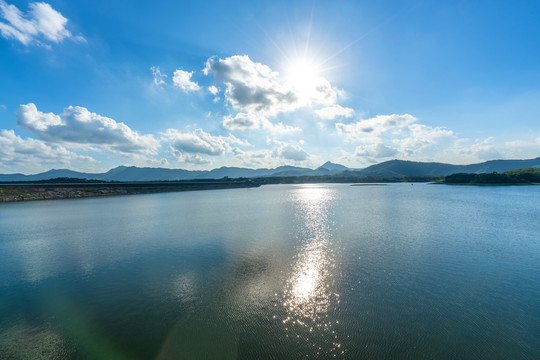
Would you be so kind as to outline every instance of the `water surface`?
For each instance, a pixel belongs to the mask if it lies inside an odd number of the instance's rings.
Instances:
[[[200,357],[241,359],[268,358],[409,358],[540,359],[540,187],[527,186],[489,187],[396,184],[354,187],[345,184],[277,185],[254,188],[4,204],[0,205],[0,359],[38,358],[49,359],[79,358],[158,359]]]

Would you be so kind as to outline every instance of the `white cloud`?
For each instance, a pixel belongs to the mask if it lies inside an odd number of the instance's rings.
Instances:
[[[208,87],[208,90],[211,94],[216,95],[219,91],[219,90],[216,86],[212,85]]]
[[[287,144],[280,146],[276,149],[275,154],[289,160],[298,161],[302,161],[306,160],[309,156],[307,152],[304,149],[297,145],[291,144]]]
[[[207,75],[212,74],[217,82],[225,84],[225,100],[239,113],[227,115],[224,119],[224,125],[227,129],[234,130],[263,129],[271,130],[275,128],[267,124],[272,124],[271,118],[286,112],[291,112],[301,108],[321,105],[329,107],[336,104],[337,98],[337,93],[328,80],[322,77],[313,77],[301,83],[296,83],[285,78],[266,65],[252,61],[247,55],[236,55],[223,59],[209,58],[203,71]],[[297,128],[277,123],[277,127],[286,132],[297,131]],[[341,108],[341,112],[345,111],[347,116],[352,109]]]
[[[494,139],[491,137],[483,140],[477,140],[471,147],[471,152],[475,154],[478,157],[484,159],[497,159],[502,157],[501,152],[497,149],[493,143]]]
[[[256,113],[239,113],[234,116],[225,116],[223,119],[223,127],[232,131],[236,130],[245,131],[243,130],[265,129],[275,134],[286,134],[290,133],[301,132],[301,128],[285,125],[280,122],[276,124],[272,123],[265,117]]]
[[[353,141],[361,141],[368,137],[375,137],[389,131],[395,131],[404,128],[417,121],[417,119],[411,115],[407,114],[401,115],[394,114],[390,115],[378,115],[370,119],[362,120],[352,124],[337,123],[336,128],[340,134],[344,135],[349,139]]]
[[[227,150],[227,143],[221,139],[213,136],[200,129],[195,130],[193,133],[182,133],[169,128],[165,134],[168,139],[173,142],[175,148],[182,152],[195,154],[198,153],[214,156],[221,155]]]
[[[271,123],[272,127],[269,127],[270,132],[274,134],[288,134],[301,132],[302,130],[301,128],[283,124],[282,122],[279,122],[276,124]]]
[[[237,148],[233,148],[232,152],[234,155],[236,160],[243,166],[254,168],[264,168],[281,165],[280,160],[282,159],[272,156],[272,152],[265,150],[254,150],[246,151]]]
[[[0,104],[0,109],[2,110],[6,110],[7,108],[4,104]]]
[[[241,56],[235,55],[228,58],[219,60],[209,59],[204,70],[205,74],[213,74],[217,81],[225,82],[226,88],[226,98],[232,106],[238,109],[249,112],[258,112],[269,116],[274,115],[280,112],[294,110],[297,106],[297,97],[291,89],[288,89],[278,81],[278,73],[272,71],[270,67],[262,64],[253,62],[247,55]]]
[[[384,145],[379,143],[380,144],[375,144],[363,145],[356,147],[355,152],[355,156],[364,156],[371,157],[377,159],[387,158],[395,156],[398,152],[398,150]]]
[[[167,129],[162,135],[164,140],[170,142],[174,148],[184,154],[201,154],[211,156],[217,156],[222,155],[226,152],[231,151],[231,144],[234,144],[246,146],[250,144],[232,135],[226,137],[222,136],[214,136],[199,129],[192,132],[181,132],[175,129]]]
[[[96,145],[119,153],[130,154],[155,153],[160,143],[151,135],[141,135],[123,123],[118,123],[112,119],[90,112],[86,108],[69,106],[61,115],[39,112],[33,102],[19,107],[17,114],[18,125],[34,134],[43,140],[60,143],[68,143],[77,145]]]
[[[262,116],[252,115],[245,113],[239,113],[235,116],[225,116],[223,119],[223,125],[225,129],[232,130],[239,130],[260,129],[264,128],[266,123],[268,120]]]
[[[280,157],[287,160],[291,160],[296,162],[300,162],[308,159],[311,156],[299,145],[285,142],[270,138],[268,138],[266,142],[273,145],[272,157]]]
[[[167,75],[161,73],[159,66],[152,66],[150,69],[153,75],[153,82],[154,86],[158,87],[161,86],[166,85],[166,81],[165,80],[167,77]]]
[[[403,159],[409,159],[421,161],[432,161],[438,154],[451,152],[456,153],[459,139],[455,133],[445,127],[433,127],[418,123],[418,119],[408,114],[401,115],[393,114],[391,115],[380,115],[351,124],[337,123],[336,128],[338,132],[351,142],[363,144],[356,147],[354,154],[355,159],[362,158],[363,162],[372,163],[392,157]]]
[[[355,163],[360,162],[365,165],[382,161],[392,158],[420,161],[432,161],[467,164],[500,158],[530,158],[538,155],[538,145],[531,141],[522,141],[506,142],[498,147],[494,138],[478,139],[460,138],[456,133],[444,127],[434,127],[418,123],[417,119],[410,115],[381,115],[351,124],[336,124],[337,131],[352,142],[361,144],[355,148],[355,152],[344,157]]]
[[[435,128],[421,124],[409,124],[408,129],[407,136],[401,139],[395,139],[393,142],[400,145],[403,152],[412,155],[425,148],[435,145],[444,139],[455,139],[455,135],[452,131],[442,127],[435,127]]]
[[[354,110],[350,108],[343,107],[335,103],[334,105],[317,110],[315,112],[320,118],[329,120],[333,120],[338,117],[342,117],[349,118],[353,116]]]
[[[19,136],[12,130],[0,130],[0,167],[4,169],[17,169],[18,172],[20,168],[35,169],[37,164],[42,165],[58,165],[69,166],[71,161],[95,162],[94,158],[79,155],[68,150],[64,147],[58,144],[49,144],[40,140],[29,138],[24,139]]]
[[[196,154],[186,154],[182,152],[175,148],[171,145],[170,147],[169,145],[169,152],[179,161],[184,163],[188,163],[198,165],[206,165],[211,164],[211,161],[203,158],[200,156]]]
[[[192,76],[194,72],[188,72],[179,69],[174,72],[173,77],[173,81],[174,85],[186,92],[196,91],[200,89],[199,85],[195,82],[191,81]]]
[[[472,144],[470,139],[459,139],[450,147],[446,148],[444,152],[452,158],[457,159],[465,159],[465,162],[474,162],[497,159],[498,158],[503,158],[502,153],[493,145],[494,139],[491,137],[484,139],[476,139]]]
[[[507,158],[536,158],[540,156],[540,138],[537,139],[508,141],[503,143],[499,150],[500,157]]]
[[[262,149],[246,151],[238,148],[234,148],[230,151],[234,154],[236,160],[243,166],[254,168],[274,168],[288,163],[292,164],[312,159],[312,156],[305,151],[301,146],[280,141],[273,139],[267,139],[267,143],[272,146],[270,149]]]
[[[20,11],[16,6],[7,4],[4,0],[0,0],[0,16],[6,22],[0,22],[0,33],[4,38],[17,40],[26,45],[32,44],[43,45],[41,38],[54,43],[59,43],[68,37],[80,42],[86,41],[81,35],[73,37],[70,31],[66,29],[67,19],[45,2],[34,2],[29,4],[30,10],[25,14]]]
[[[169,166],[169,162],[167,159],[163,158],[159,159],[155,158],[148,158],[144,159],[140,159],[143,160],[140,162],[144,165],[142,166],[161,167],[165,167]]]

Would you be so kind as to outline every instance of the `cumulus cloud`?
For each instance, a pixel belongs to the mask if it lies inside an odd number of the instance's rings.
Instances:
[[[352,108],[343,107],[335,103],[334,105],[317,110],[315,112],[320,118],[328,120],[333,120],[338,117],[349,118],[353,116],[354,112]]]
[[[395,139],[393,143],[399,144],[405,153],[411,155],[423,149],[434,145],[438,143],[443,139],[454,138],[454,134],[452,131],[442,127],[432,127],[421,124],[414,123],[409,125],[408,128],[407,136],[401,139]]]
[[[392,157],[398,154],[398,150],[384,145],[379,143],[380,144],[375,144],[363,145],[356,147],[355,152],[355,156],[362,156],[371,157],[377,159]]]
[[[207,165],[211,163],[211,161],[203,158],[200,156],[196,154],[186,154],[177,149],[171,145],[170,147],[169,145],[169,152],[179,161],[185,163],[189,163],[197,165]]]
[[[494,138],[490,137],[485,139],[477,139],[473,141],[466,139],[458,139],[452,147],[445,149],[446,154],[458,159],[467,159],[469,162],[478,161],[490,160],[504,157],[494,144]]]
[[[232,134],[226,137],[222,136],[215,136],[205,132],[201,129],[197,129],[192,132],[181,132],[175,129],[167,129],[162,135],[164,140],[170,142],[173,148],[179,151],[183,154],[201,154],[211,156],[217,156],[222,155],[226,152],[231,151],[231,144],[244,145],[249,145],[249,143],[239,139]]]
[[[391,115],[380,115],[351,124],[337,123],[336,128],[338,132],[351,142],[363,144],[356,147],[354,154],[356,158],[360,157],[369,162],[381,161],[386,158],[395,157],[405,159],[429,160],[431,155],[442,152],[457,146],[458,137],[455,133],[445,127],[433,127],[418,123],[418,119],[409,114],[399,115],[393,114]]]
[[[94,162],[94,158],[79,155],[68,150],[64,147],[58,144],[49,144],[40,140],[29,138],[24,139],[19,136],[12,130],[0,130],[0,166],[5,169],[16,168],[16,169],[25,168],[34,168],[36,164],[48,164],[69,165],[72,160],[88,162]]]
[[[212,85],[208,87],[208,90],[211,94],[216,95],[219,91],[219,90],[216,86]]]
[[[276,150],[276,155],[283,157],[283,158],[295,161],[302,161],[307,159],[309,155],[308,154],[305,150],[300,147],[300,146],[292,144],[286,144],[283,146],[278,147],[277,152]]]
[[[272,133],[277,134],[286,134],[290,133],[301,132],[301,128],[286,125],[281,122],[275,124],[271,122],[265,117],[256,113],[239,113],[234,116],[225,116],[223,119],[223,127],[232,131],[236,130],[245,131],[243,130],[264,129],[268,130]]]
[[[200,86],[195,82],[191,81],[192,76],[194,72],[189,72],[178,69],[174,72],[173,77],[173,84],[181,89],[186,92],[190,92],[199,90]]]
[[[209,58],[203,71],[207,75],[212,74],[217,81],[225,85],[225,99],[238,113],[225,116],[223,126],[231,130],[264,129],[272,129],[270,119],[281,113],[294,111],[301,108],[316,105],[322,105],[328,107],[335,105],[337,100],[337,93],[328,80],[322,77],[314,77],[301,82],[291,81],[264,64],[252,61],[247,55],[236,55],[223,59]],[[348,116],[352,109],[340,108],[333,108],[334,112],[341,111],[340,116]],[[287,129],[286,125],[276,125],[283,130],[289,131],[294,128]],[[321,113],[328,116],[332,110],[326,110]]]
[[[150,69],[153,75],[153,82],[154,86],[158,87],[161,86],[166,85],[166,81],[165,80],[167,77],[167,75],[161,73],[159,66],[152,66]]]
[[[374,137],[386,132],[398,130],[404,128],[417,121],[417,119],[411,115],[407,114],[401,115],[394,114],[390,115],[378,115],[372,118],[359,121],[351,124],[337,123],[336,128],[340,134],[344,135],[349,139],[355,141],[361,141],[367,137]]]
[[[268,149],[260,149],[247,151],[234,147],[231,152],[234,154],[236,160],[238,161],[244,166],[255,168],[269,168],[281,166],[285,163],[293,163],[302,162],[306,160],[310,160],[313,157],[305,151],[300,145],[280,141],[268,138],[266,143],[272,147]]]
[[[471,139],[461,138],[451,130],[440,126],[434,127],[419,123],[417,119],[410,114],[394,115],[382,115],[350,124],[337,123],[336,128],[339,133],[351,142],[359,144],[355,149],[353,154],[345,155],[349,160],[356,163],[361,162],[365,165],[386,160],[390,158],[408,159],[419,161],[437,161],[455,163],[471,163],[500,158],[528,157],[524,154],[534,154],[534,151],[524,152],[525,149],[533,150],[534,146],[531,142],[527,148],[523,143],[513,145],[507,142],[504,147],[497,147],[493,138],[479,139]]]
[[[272,156],[272,152],[267,150],[251,150],[247,151],[237,148],[233,148],[232,152],[235,158],[241,166],[244,166],[254,168],[261,168],[276,167],[282,165],[282,159],[277,157]]]
[[[299,145],[285,142],[274,139],[267,139],[268,144],[273,144],[274,148],[273,149],[272,156],[294,161],[303,161],[309,158],[310,155]]]
[[[227,143],[222,139],[213,136],[205,132],[201,129],[198,129],[191,133],[182,133],[173,129],[168,129],[164,134],[169,140],[173,142],[175,148],[182,152],[195,154],[198,153],[214,156],[221,155],[227,150]]]
[[[46,113],[40,112],[33,103],[19,106],[17,114],[18,125],[22,128],[31,132],[43,140],[59,143],[66,143],[82,145],[96,145],[119,153],[130,154],[155,153],[160,143],[151,135],[141,135],[123,123],[119,123],[109,118],[90,112],[86,108],[77,106],[65,108],[63,114]]]
[[[223,59],[215,60],[211,58],[207,62],[204,71],[205,75],[213,74],[216,80],[225,83],[226,87],[226,97],[230,104],[235,108],[250,112],[258,112],[270,115],[274,115],[283,111],[294,110],[298,99],[295,93],[281,84],[278,80],[278,73],[272,71],[271,68],[263,64],[254,62],[246,55],[243,56],[236,55]]]
[[[141,162],[142,166],[161,167],[167,167],[169,166],[169,162],[167,159],[163,158],[160,159],[156,158],[144,158],[146,159],[141,159]]]
[[[235,116],[225,116],[223,120],[223,125],[226,129],[231,130],[240,130],[259,129],[264,128],[267,122],[267,119],[261,116],[246,114],[248,113],[239,113]]]
[[[86,41],[82,36],[73,36],[70,31],[65,28],[68,21],[62,14],[54,9],[48,4],[44,2],[34,2],[29,4],[29,11],[25,14],[19,10],[16,6],[8,4],[3,0],[0,0],[0,16],[4,21],[0,21],[0,34],[7,39],[13,39],[19,41],[25,45],[33,44],[44,45],[41,39],[58,44],[67,38],[71,38],[82,43]]]

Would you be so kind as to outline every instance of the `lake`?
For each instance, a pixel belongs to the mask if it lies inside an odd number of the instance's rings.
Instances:
[[[481,359],[540,359],[540,186],[477,187],[418,184],[389,184],[385,186],[352,186],[345,184],[320,184],[312,185],[267,185],[260,188],[185,192],[84,199],[0,204],[0,359],[178,359],[183,358],[268,359],[330,358]]]

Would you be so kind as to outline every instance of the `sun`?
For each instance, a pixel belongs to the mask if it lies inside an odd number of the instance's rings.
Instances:
[[[321,70],[314,61],[307,59],[298,59],[288,63],[285,68],[285,82],[301,96],[308,98],[312,92],[316,90],[316,85],[321,75]]]
[[[289,64],[286,70],[286,77],[287,81],[294,85],[300,86],[306,83],[310,83],[314,82],[318,75],[318,70],[315,64],[309,61],[305,60],[299,60],[293,62]]]

